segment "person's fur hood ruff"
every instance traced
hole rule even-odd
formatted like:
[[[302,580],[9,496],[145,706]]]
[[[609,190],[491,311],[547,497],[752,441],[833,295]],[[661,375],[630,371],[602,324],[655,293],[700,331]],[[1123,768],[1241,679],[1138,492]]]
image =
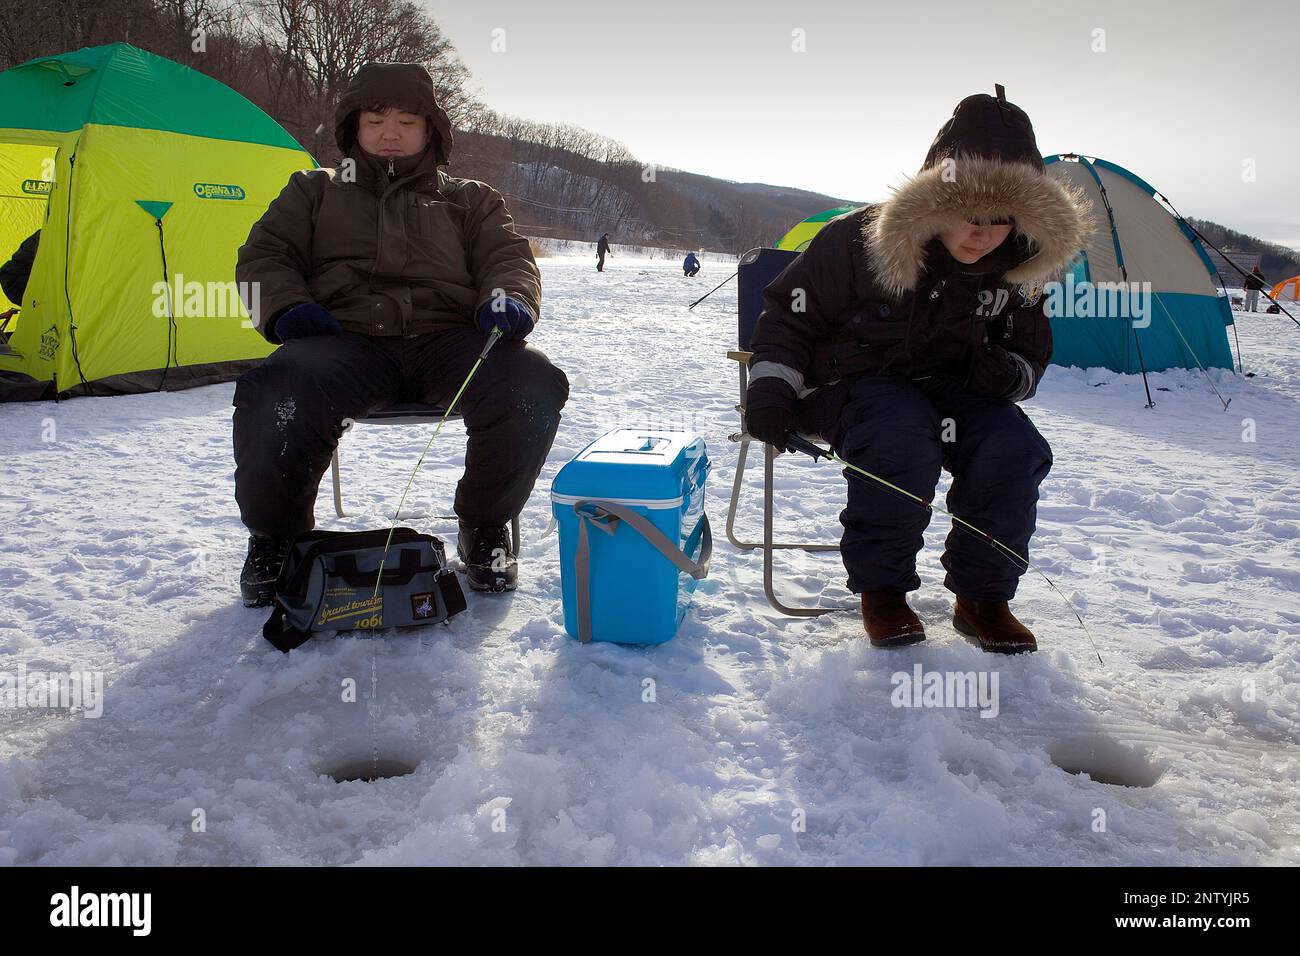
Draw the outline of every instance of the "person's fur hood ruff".
[[[939,234],[962,221],[984,223],[1012,221],[1015,230],[1007,242],[1019,240],[1026,248],[1026,257],[1004,273],[1008,283],[1040,284],[1055,278],[1080,249],[1092,227],[1091,205],[1080,192],[1047,175],[1027,114],[1001,98],[980,94],[963,99],[937,136],[919,173],[905,182],[863,222],[863,238],[869,264],[881,289],[898,298],[915,288],[925,267],[925,246]]]

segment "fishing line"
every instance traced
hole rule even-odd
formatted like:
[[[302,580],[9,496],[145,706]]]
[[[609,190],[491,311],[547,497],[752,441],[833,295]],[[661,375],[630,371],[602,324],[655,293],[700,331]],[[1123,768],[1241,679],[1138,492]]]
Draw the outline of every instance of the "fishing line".
[[[413,469],[400,498],[391,523],[377,574],[375,589],[372,600],[378,598],[384,566],[393,535],[406,499],[418,472],[434,441],[491,349],[502,334],[499,327],[494,327],[484,347],[443,414],[420,455]]]
[[[980,538],[1017,564],[1022,570],[1031,571],[1039,575],[1070,609],[1086,635],[1100,663],[1104,664],[1094,639],[1085,622],[1074,606],[1059,588],[1046,574],[1016,552],[982,529],[934,504],[858,466],[846,461],[830,450],[821,447],[796,435],[790,435],[786,441],[789,449],[805,453],[817,460],[822,457],[835,461],[857,475],[871,480],[931,511],[944,515],[953,521],[954,525]]]

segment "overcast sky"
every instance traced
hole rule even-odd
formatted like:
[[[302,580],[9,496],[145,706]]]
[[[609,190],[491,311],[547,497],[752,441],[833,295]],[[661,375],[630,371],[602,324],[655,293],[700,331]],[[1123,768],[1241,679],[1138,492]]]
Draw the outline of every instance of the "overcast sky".
[[[626,2],[577,0],[422,0],[468,63],[485,103],[496,110],[538,120],[570,122],[623,141],[641,160],[734,180],[801,187],[856,200],[876,200],[918,166],[935,132],[961,97],[1001,84],[1034,121],[1040,150],[1099,156],[1129,168],[1169,197],[1182,212],[1300,249],[1300,5],[1279,0],[1252,0],[1246,3],[1022,0],[894,0],[890,2],[729,0]],[[1253,160],[1254,182],[1244,181],[1243,164]]]

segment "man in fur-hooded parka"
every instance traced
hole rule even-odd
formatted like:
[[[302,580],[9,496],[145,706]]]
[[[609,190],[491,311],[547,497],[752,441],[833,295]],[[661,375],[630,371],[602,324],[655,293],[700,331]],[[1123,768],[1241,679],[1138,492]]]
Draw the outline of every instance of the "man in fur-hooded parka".
[[[1051,448],[1017,404],[1033,396],[1051,356],[1052,342],[1043,289],[1077,253],[1091,224],[1087,202],[1046,174],[1028,116],[999,93],[966,97],[939,131],[920,170],[887,201],[834,218],[764,292],[764,308],[752,338],[746,428],[753,437],[783,449],[790,432],[820,433],[844,459],[929,502],[945,465],[954,475],[947,508],[1024,557],[1034,530],[1038,488],[1052,464]],[[931,512],[878,482],[854,476],[849,481],[841,551],[852,590],[862,596],[864,622],[874,645],[911,644],[924,638],[923,624],[907,605],[905,594],[921,587],[915,564]],[[975,534],[953,530],[942,559],[946,586],[957,595],[953,624],[988,651],[1016,652],[1035,648],[1034,636],[1009,611],[1023,569]]]

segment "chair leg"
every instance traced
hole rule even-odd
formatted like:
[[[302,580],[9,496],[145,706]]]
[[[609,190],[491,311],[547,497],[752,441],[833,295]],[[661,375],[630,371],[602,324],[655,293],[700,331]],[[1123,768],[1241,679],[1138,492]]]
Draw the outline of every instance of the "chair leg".
[[[742,550],[753,550],[757,548],[794,549],[813,552],[838,551],[840,545],[809,542],[763,542],[742,540],[737,537],[734,530],[735,519],[738,508],[748,450],[752,439],[746,432],[744,404],[747,394],[747,366],[739,362],[739,403],[734,407],[741,417],[741,431],[731,436],[731,440],[741,442],[726,525],[726,535],[734,546]]]
[[[733,545],[743,550],[752,550],[757,543],[740,541],[734,533],[734,524],[738,507],[750,440],[747,434],[744,409],[747,396],[747,367],[742,361],[739,365],[739,401],[735,408],[740,414],[741,432],[730,437],[740,442],[736,469],[726,525],[726,535]]]
[[[340,456],[341,440],[334,449],[331,460],[331,474],[334,506],[336,514],[339,518],[347,517],[342,501],[340,467]],[[512,536],[516,555],[518,552],[520,540],[517,515],[512,521]],[[423,520],[431,517],[425,513],[412,513],[401,514],[402,520]]]
[[[840,545],[812,542],[781,542],[751,541],[738,538],[734,530],[735,517],[737,513],[748,449],[753,440],[749,436],[741,434],[737,439],[740,443],[736,474],[734,481],[726,526],[727,537],[733,545],[742,550],[751,550],[769,547],[776,550],[790,549],[811,552],[827,552],[840,550]]]
[[[336,514],[340,519],[346,517],[342,502],[341,493],[339,453],[337,444],[333,454],[331,462],[331,469],[333,489],[333,497]]]
[[[734,529],[735,518],[737,513],[749,447],[751,440],[743,435],[738,438],[740,446],[726,524],[726,535],[733,545],[743,550],[752,550],[759,543],[742,541],[736,537]]]
[[[772,607],[779,612],[787,615],[801,617],[814,617],[840,610],[853,609],[848,605],[819,608],[802,608],[789,606],[781,602],[777,597],[774,590],[774,569],[773,554],[777,547],[773,542],[773,500],[774,496],[773,463],[776,456],[775,450],[769,446],[765,446],[764,481],[764,506],[763,577],[765,594]]]

